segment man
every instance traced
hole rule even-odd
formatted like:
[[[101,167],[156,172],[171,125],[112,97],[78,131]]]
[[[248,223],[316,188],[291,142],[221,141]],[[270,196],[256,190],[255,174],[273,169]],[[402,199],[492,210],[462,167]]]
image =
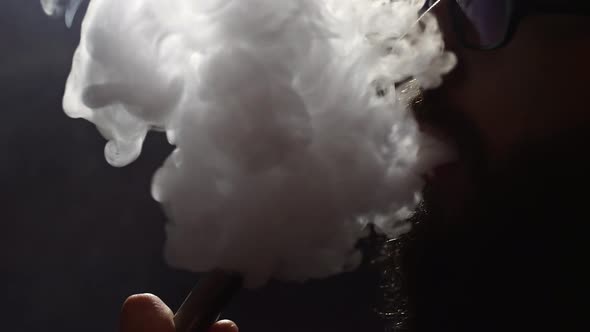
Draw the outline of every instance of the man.
[[[418,229],[417,240],[408,258],[415,304],[415,321],[417,331],[492,331],[579,330],[584,315],[582,311],[584,280],[581,276],[587,248],[583,235],[587,228],[585,189],[589,183],[585,144],[590,141],[590,110],[588,106],[587,79],[590,74],[590,13],[588,1],[536,0],[476,0],[466,1],[442,0],[434,9],[440,21],[448,48],[456,52],[460,63],[440,89],[426,96],[426,101],[436,106],[425,110],[420,117],[455,142],[458,150],[458,161],[439,169],[426,190],[426,216]]]
[[[427,214],[416,231],[416,241],[408,253],[410,287],[415,314],[415,329],[419,331],[526,331],[545,330],[566,331],[579,329],[577,318],[583,318],[581,290],[585,279],[581,275],[587,222],[584,191],[587,187],[589,166],[585,156],[590,130],[587,83],[590,76],[590,28],[588,1],[536,0],[443,0],[429,1],[440,20],[448,48],[457,53],[459,66],[446,80],[443,87],[426,95],[426,103],[435,105],[430,113],[428,105],[418,116],[425,126],[453,141],[457,147],[458,157],[454,163],[439,168],[426,189]],[[173,332],[170,310],[155,296],[141,295],[128,298],[123,310],[121,324],[123,332],[148,331]],[[212,330],[229,332],[238,329],[232,322],[219,322]]]

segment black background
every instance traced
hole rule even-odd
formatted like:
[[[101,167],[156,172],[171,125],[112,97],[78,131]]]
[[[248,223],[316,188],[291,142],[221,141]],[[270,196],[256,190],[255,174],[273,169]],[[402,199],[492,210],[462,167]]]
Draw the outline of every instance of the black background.
[[[150,196],[151,176],[171,150],[160,135],[149,135],[141,158],[126,168],[112,168],[103,158],[104,141],[90,122],[68,118],[62,111],[61,100],[74,49],[78,43],[80,14],[73,28],[68,30],[62,22],[45,17],[37,0],[3,0],[0,9],[0,121],[0,253],[0,331],[115,331],[120,305],[130,293],[155,292],[175,309],[197,280],[197,275],[168,268],[162,258],[165,216]],[[511,149],[516,152],[492,171],[482,169],[477,136],[461,120],[443,109],[431,121],[450,128],[458,147],[459,161],[452,168],[456,176],[435,178],[426,191],[426,211],[413,246],[408,251],[409,288],[412,292],[417,331],[588,331],[588,279],[588,205],[590,120],[573,123],[566,129]],[[373,273],[366,268],[356,272],[302,285],[274,283],[262,289],[241,293],[223,314],[237,321],[243,331],[298,331],[382,331],[372,309],[376,293]],[[589,84],[582,77],[567,84]],[[463,205],[449,205],[455,195]]]

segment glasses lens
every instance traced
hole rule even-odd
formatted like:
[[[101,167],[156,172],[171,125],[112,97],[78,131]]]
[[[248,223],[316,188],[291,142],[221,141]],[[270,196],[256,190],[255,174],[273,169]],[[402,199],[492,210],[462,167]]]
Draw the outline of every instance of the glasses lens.
[[[510,23],[512,10],[512,1],[506,0],[455,0],[452,5],[453,15],[457,29],[457,32],[467,46],[482,48],[492,48],[498,46],[503,42],[507,35]]]

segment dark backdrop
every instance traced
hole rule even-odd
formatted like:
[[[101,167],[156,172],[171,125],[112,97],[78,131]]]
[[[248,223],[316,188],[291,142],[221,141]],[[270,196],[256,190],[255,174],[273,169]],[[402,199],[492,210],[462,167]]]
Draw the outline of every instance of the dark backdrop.
[[[170,151],[162,136],[150,135],[141,158],[127,168],[111,168],[103,158],[104,141],[89,122],[69,119],[61,110],[61,96],[79,34],[79,17],[71,31],[60,21],[51,20],[43,15],[37,0],[2,0],[0,15],[0,191],[0,291],[0,331],[115,331],[120,304],[131,293],[150,292],[160,295],[174,310],[194,284],[198,276],[168,268],[162,258],[164,215],[150,196],[151,176]],[[432,121],[454,133],[458,149],[459,161],[439,174],[426,190],[426,210],[406,261],[418,331],[588,331],[588,241],[590,218],[588,214],[589,162],[590,120],[572,124],[568,129],[513,148],[514,154],[492,170],[485,169],[476,132],[451,110],[437,109]],[[372,311],[375,289],[374,274],[367,269],[333,278],[301,285],[274,283],[262,289],[241,293],[224,314],[236,320],[244,332],[380,331],[380,326]],[[567,84],[589,84],[585,81],[572,81]],[[584,96],[565,96],[569,98],[588,98]]]

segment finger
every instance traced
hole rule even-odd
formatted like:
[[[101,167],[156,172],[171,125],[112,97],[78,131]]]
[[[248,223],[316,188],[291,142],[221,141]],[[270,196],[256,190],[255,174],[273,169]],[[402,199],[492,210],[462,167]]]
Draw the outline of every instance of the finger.
[[[120,332],[175,332],[173,320],[173,314],[169,307],[164,304],[157,296],[150,294],[134,295],[128,298],[123,305],[120,320]]]
[[[221,320],[212,325],[212,326],[209,330],[209,332],[239,332],[239,330],[237,326],[233,321],[229,320]]]

